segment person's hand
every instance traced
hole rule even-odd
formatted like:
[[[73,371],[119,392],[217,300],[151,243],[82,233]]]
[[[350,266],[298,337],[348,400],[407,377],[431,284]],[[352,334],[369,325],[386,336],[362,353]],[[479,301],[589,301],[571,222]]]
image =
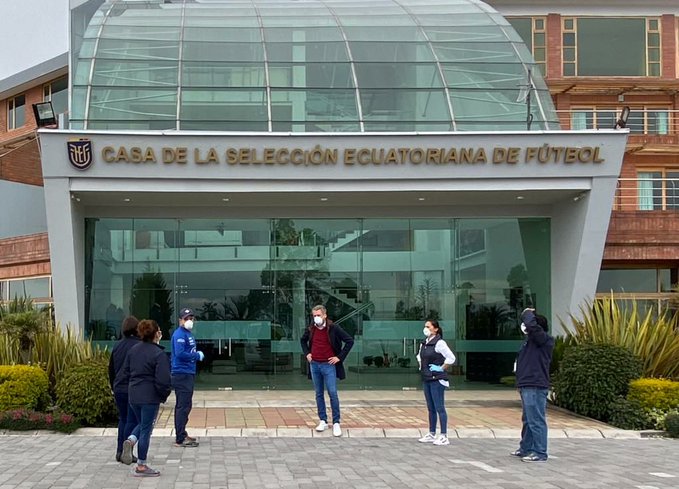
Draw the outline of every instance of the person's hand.
[[[199,361],[203,361],[203,360],[205,356],[203,352],[201,351],[197,351],[197,352],[199,356]]]
[[[444,370],[442,366],[440,366],[433,364],[429,364],[429,370],[433,372],[443,372]]]
[[[310,353],[306,355],[307,360],[310,364],[312,360],[312,356],[311,353]]]
[[[333,356],[328,359],[328,363],[331,365],[334,365],[340,362],[340,360],[337,356]]]

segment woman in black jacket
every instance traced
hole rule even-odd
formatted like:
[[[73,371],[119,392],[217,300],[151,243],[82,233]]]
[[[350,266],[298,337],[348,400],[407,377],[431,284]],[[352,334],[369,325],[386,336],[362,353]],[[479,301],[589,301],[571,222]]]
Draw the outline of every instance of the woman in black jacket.
[[[133,476],[142,477],[152,477],[159,476],[160,472],[149,467],[146,462],[152,430],[159,410],[159,405],[167,400],[171,390],[170,361],[163,348],[158,344],[162,336],[159,326],[154,320],[142,320],[138,326],[138,333],[142,342],[131,349],[126,358],[123,370],[116,380],[116,386],[127,381],[129,385],[128,393],[130,406],[140,422],[124,442],[121,457],[123,463],[132,463],[132,453],[134,445],[138,442],[138,461]]]
[[[134,428],[139,423],[129,405],[127,384],[119,384],[117,390],[114,386],[116,377],[122,370],[127,354],[132,347],[138,344],[140,340],[137,335],[137,328],[140,320],[133,316],[129,316],[122,322],[122,330],[123,338],[115,344],[112,350],[109,362],[109,380],[111,388],[113,392],[119,418],[118,425],[118,434],[116,456],[116,460],[120,462],[124,440],[129,436]]]

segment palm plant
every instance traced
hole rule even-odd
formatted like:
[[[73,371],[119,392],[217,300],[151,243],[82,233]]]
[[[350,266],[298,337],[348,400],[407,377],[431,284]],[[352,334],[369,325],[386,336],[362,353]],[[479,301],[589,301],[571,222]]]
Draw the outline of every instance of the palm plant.
[[[641,359],[645,377],[679,378],[679,333],[677,329],[679,316],[667,310],[656,311],[652,306],[645,313],[640,310],[635,300],[630,301],[627,305],[622,305],[612,296],[589,302],[580,307],[580,316],[570,315],[571,328],[562,322],[563,327],[570,341],[576,344],[610,344],[625,347]]]

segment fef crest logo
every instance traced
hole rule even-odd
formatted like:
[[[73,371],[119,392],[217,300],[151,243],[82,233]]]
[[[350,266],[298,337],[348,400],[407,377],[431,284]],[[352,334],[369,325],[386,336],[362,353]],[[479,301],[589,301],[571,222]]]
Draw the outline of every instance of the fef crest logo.
[[[93,161],[92,141],[86,138],[78,138],[80,139],[67,141],[68,155],[70,163],[78,170],[87,170],[91,165]]]

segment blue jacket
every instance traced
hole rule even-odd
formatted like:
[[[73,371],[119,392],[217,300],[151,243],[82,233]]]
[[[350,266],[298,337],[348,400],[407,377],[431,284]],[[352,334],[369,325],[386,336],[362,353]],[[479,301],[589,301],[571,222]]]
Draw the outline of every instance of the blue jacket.
[[[131,348],[125,359],[124,365],[115,382],[114,388],[119,389],[124,385],[128,385],[129,404],[159,404],[165,402],[171,391],[171,380],[169,359],[163,348],[155,343],[151,342],[141,342]]]
[[[196,349],[196,342],[194,337],[186,328],[179,326],[172,335],[172,363],[171,368],[172,374],[196,374],[196,363],[200,357]]]
[[[119,384],[118,389],[114,389],[115,380],[119,373],[122,369],[127,355],[131,348],[138,344],[140,341],[138,337],[134,336],[125,337],[116,343],[112,349],[109,364],[109,382],[115,393],[123,394],[128,392],[128,385]]]
[[[516,384],[518,388],[527,387],[541,388],[548,389],[550,386],[550,367],[554,345],[554,338],[544,331],[541,326],[537,323],[534,311],[525,311],[522,315],[522,321],[525,325],[527,331],[526,340],[523,344],[518,354],[516,374]]]

